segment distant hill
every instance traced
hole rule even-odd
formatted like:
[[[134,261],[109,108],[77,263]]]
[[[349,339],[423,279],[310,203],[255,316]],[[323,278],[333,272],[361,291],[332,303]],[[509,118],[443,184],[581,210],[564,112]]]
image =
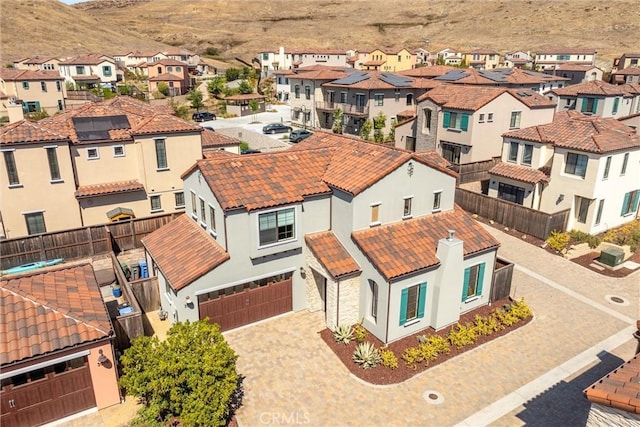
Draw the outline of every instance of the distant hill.
[[[600,0],[404,0],[400,2],[383,0],[99,0],[67,6],[54,0],[0,0],[3,56],[74,53],[82,51],[111,52],[126,49],[144,49],[170,45],[184,47],[201,53],[209,46],[218,49],[224,57],[252,58],[262,49],[322,47],[326,48],[427,47],[433,50],[448,47],[467,49],[483,47],[505,52],[511,50],[532,50],[547,47],[594,47],[601,58],[610,59],[626,51],[640,51],[640,11],[635,0],[619,0],[604,2]]]

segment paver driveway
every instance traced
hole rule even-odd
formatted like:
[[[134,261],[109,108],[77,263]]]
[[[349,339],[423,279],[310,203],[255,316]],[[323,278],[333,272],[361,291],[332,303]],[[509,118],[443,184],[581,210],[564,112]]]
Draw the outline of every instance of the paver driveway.
[[[516,396],[515,391],[539,378],[578,355],[606,358],[609,364],[590,371],[593,378],[610,371],[610,365],[631,357],[634,346],[627,331],[638,316],[638,274],[622,279],[605,278],[496,230],[488,228],[502,243],[499,255],[517,263],[514,278],[515,296],[525,298],[534,311],[536,318],[524,327],[506,336],[435,367],[399,385],[375,387],[355,379],[326,346],[317,333],[323,326],[323,314],[303,312],[290,314],[242,329],[226,333],[226,338],[239,355],[238,369],[244,375],[245,399],[237,415],[241,426],[275,425],[444,426],[471,420],[476,413],[505,397]],[[579,402],[579,413],[562,414],[562,406],[545,418],[545,408],[529,408],[528,417],[546,425],[559,425],[557,416],[566,416],[561,425],[580,425],[585,418],[584,411],[589,408],[582,403],[579,386],[565,392],[567,401]],[[522,424],[524,408],[506,398],[504,417],[495,416],[496,425]],[[434,389],[442,394],[444,402],[437,405],[425,402],[423,392]],[[569,379],[592,366],[585,357],[576,359],[587,366],[575,366],[574,370],[561,370]],[[607,302],[605,295],[621,295],[629,304],[617,305]],[[613,345],[602,341],[621,332],[622,341]],[[616,349],[614,355],[600,351]]]

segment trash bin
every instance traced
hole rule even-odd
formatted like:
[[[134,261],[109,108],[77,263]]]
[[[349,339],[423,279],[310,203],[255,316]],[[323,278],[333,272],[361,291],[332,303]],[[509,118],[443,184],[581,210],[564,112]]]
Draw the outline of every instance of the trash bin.
[[[146,260],[145,261],[144,259],[139,261],[140,268],[141,278],[147,278],[149,277],[147,265]]]
[[[125,262],[121,262],[120,265],[122,270],[124,274],[126,279],[129,280],[131,279],[131,271],[130,269]]]
[[[134,280],[140,279],[140,267],[139,263],[135,262],[131,265],[132,276],[131,279]]]
[[[112,293],[115,298],[118,298],[122,296],[122,291],[120,285],[114,285],[116,286],[112,286]]]

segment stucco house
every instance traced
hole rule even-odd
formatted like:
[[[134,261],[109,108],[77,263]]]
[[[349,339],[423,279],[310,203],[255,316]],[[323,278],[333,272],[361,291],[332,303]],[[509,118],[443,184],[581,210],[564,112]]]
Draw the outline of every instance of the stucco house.
[[[463,60],[472,68],[480,70],[485,69],[493,69],[498,67],[501,62],[501,56],[499,52],[489,49],[475,49],[461,52]]]
[[[74,83],[78,88],[97,87],[109,87],[114,88],[118,80],[116,63],[114,59],[105,55],[97,54],[85,54],[69,58],[59,62],[60,75],[64,77],[66,82]]]
[[[375,49],[367,51],[357,51],[358,58],[354,63],[355,69],[370,71],[395,72],[415,68],[417,60],[416,53],[405,48],[397,49],[387,49]]]
[[[158,91],[158,85],[163,82],[168,86],[169,90],[168,96],[179,96],[187,93],[193,85],[195,80],[190,77],[188,70],[188,64],[184,62],[171,59],[163,59],[156,62],[147,63],[147,69],[149,92],[153,93]]]
[[[596,80],[569,86],[551,91],[546,95],[557,104],[557,111],[576,110],[586,114],[591,114],[606,117],[620,118],[640,111],[640,85],[615,85],[599,80]]]
[[[574,48],[560,47],[558,48],[549,48],[538,50],[536,53],[534,65],[536,69],[544,70],[553,69],[561,65],[566,63],[582,65],[588,65],[595,66],[597,57],[597,51],[592,48]]]
[[[567,230],[575,229],[591,234],[596,234],[632,221],[636,218],[640,199],[640,170],[637,166],[640,162],[640,137],[634,130],[614,119],[585,115],[575,111],[557,113],[554,122],[508,132],[503,135],[502,161],[489,171],[490,178],[488,195],[553,214],[566,209],[571,209]]]
[[[10,104],[20,104],[25,114],[41,111],[45,111],[51,115],[65,110],[66,89],[63,77],[56,71],[32,70],[0,68],[0,115],[8,115],[7,109]]]
[[[602,80],[603,74],[603,70],[593,65],[584,65],[567,63],[563,63],[553,69],[545,70],[544,73],[569,78],[570,80],[566,82],[566,86],[574,85],[596,80]]]
[[[510,51],[505,54],[503,63],[506,68],[531,68],[533,65],[533,59],[530,52],[521,51],[515,50],[517,51]]]
[[[623,53],[619,58],[614,58],[612,72],[614,75],[617,71],[625,69],[629,67],[636,67],[640,66],[640,53],[627,52],[629,53]]]
[[[60,60],[58,58],[46,56],[47,57],[36,56],[19,59],[13,62],[14,68],[21,69],[35,70],[54,71],[59,71],[59,64]]]
[[[286,49],[280,46],[277,50],[262,50],[257,56],[263,75],[266,76],[270,75],[274,72],[320,65],[330,67],[349,67],[350,65],[347,59],[350,53],[345,49],[329,49],[321,48],[299,49]]]
[[[617,84],[640,84],[640,66],[631,66],[612,73],[612,83]]]
[[[530,90],[493,87],[450,85],[436,87],[418,98],[415,151],[434,151],[440,154],[452,164],[459,165],[488,161],[500,156],[502,152],[502,141],[501,136],[505,131],[522,128],[538,124],[550,123],[553,119],[555,104],[546,98]]]
[[[114,331],[91,265],[84,264],[19,275],[4,276],[0,282],[0,312],[3,320],[3,332],[0,336],[0,369],[2,408],[1,420],[3,425],[14,426],[47,424],[71,416],[90,413],[120,403],[121,396],[117,381],[117,367],[112,343]]]
[[[198,162],[183,175],[187,201],[186,213],[143,239],[151,272],[157,276],[163,306],[172,322],[207,318],[227,330],[293,310],[324,311],[327,327],[363,320],[365,327],[383,342],[390,342],[429,327],[440,329],[456,322],[462,313],[488,303],[498,242],[453,202],[456,174],[447,168],[448,163],[434,153],[411,153],[331,133],[317,132],[288,151],[245,156],[219,155]]]

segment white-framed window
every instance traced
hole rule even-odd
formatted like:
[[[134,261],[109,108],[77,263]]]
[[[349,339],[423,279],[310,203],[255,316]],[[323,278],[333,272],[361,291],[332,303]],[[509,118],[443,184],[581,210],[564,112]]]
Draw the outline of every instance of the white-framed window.
[[[370,301],[369,314],[372,319],[377,320],[378,302],[378,296],[379,288],[377,283],[369,278],[368,282],[369,284]]]
[[[622,208],[621,212],[621,216],[625,216],[630,215],[637,211],[640,199],[640,190],[637,190],[626,193],[624,196]]]
[[[433,193],[434,195],[432,211],[436,212],[441,210],[441,198],[442,192],[441,190]]]
[[[157,212],[162,211],[161,202],[161,196],[159,195],[150,195],[151,212]]]
[[[262,213],[258,215],[259,237],[259,245],[263,246],[296,239],[295,238],[295,208],[285,208],[280,210]]]
[[[310,100],[311,96],[311,90],[310,86],[305,86],[305,98],[306,100]]]
[[[89,147],[91,148],[87,148],[87,159],[91,160],[94,159],[99,159],[99,149],[96,147]]]
[[[520,128],[521,116],[521,111],[514,111],[511,113],[510,126],[511,129]]]
[[[424,124],[423,129],[428,132],[431,130],[432,112],[433,111],[429,108],[425,108],[424,110],[423,108],[424,120]]]
[[[206,217],[206,206],[205,201],[203,198],[199,198],[200,216],[200,224],[204,227],[206,228],[207,224]]]
[[[29,82],[23,81],[22,84],[22,88],[26,90],[29,90]]]
[[[383,106],[384,104],[384,94],[374,94],[374,105],[377,106]]]
[[[381,203],[375,203],[370,205],[371,207],[371,211],[370,224],[371,226],[380,224],[380,209]]]
[[[412,204],[413,196],[409,196],[404,198],[403,214],[403,218],[410,218],[412,215]]]
[[[427,284],[425,282],[405,288],[401,292],[401,300],[399,326],[412,324],[414,320],[417,320],[424,317],[426,297]]]
[[[163,138],[159,139],[155,139],[155,145],[157,165],[157,170],[167,170],[168,166],[166,148],[166,140]]]
[[[299,99],[300,97],[300,87],[299,85],[295,85],[294,88],[294,95],[296,99]]]
[[[211,234],[216,235],[216,228],[215,213],[215,209],[212,205],[208,204],[209,210],[210,221],[209,226],[209,230]]]
[[[517,162],[518,156],[519,147],[519,143],[511,141],[509,146],[508,161],[511,162]]]
[[[575,175],[579,176],[583,178],[586,176],[586,172],[588,160],[588,157],[589,156],[575,153],[567,153],[566,159],[565,172],[567,174]]]
[[[113,156],[116,157],[124,157],[125,155],[125,149],[124,145],[115,145],[117,146],[113,146]]]
[[[61,181],[61,176],[57,157],[56,146],[52,146],[48,147],[45,147],[47,154],[48,163],[50,172],[51,180],[53,182],[57,182]]]
[[[465,269],[464,274],[464,278],[462,298],[462,302],[470,302],[470,300],[474,300],[482,295],[484,274],[485,268],[485,263],[479,263],[481,264],[474,265]]]
[[[603,180],[609,179],[608,178],[611,164],[612,156],[608,156],[606,159],[605,166],[605,168],[603,176]]]
[[[484,123],[485,121],[485,115],[484,113],[480,113],[479,116],[479,123]]]
[[[532,162],[533,150],[533,145],[529,144],[524,144],[524,146],[522,158],[522,164],[524,165],[531,166]]]
[[[599,202],[597,212],[595,221],[595,225],[599,225],[601,222],[601,221],[603,210],[605,200],[603,199],[602,198]]]
[[[6,169],[8,177],[9,187],[20,186],[20,182],[16,164],[15,160],[14,151],[12,150],[4,150],[3,155]]]
[[[195,192],[191,191],[191,199],[192,213],[192,217],[195,219],[197,219],[197,211],[196,196]]]
[[[177,209],[184,208],[185,206],[185,200],[184,193],[183,191],[179,191],[174,193],[175,201],[175,208]]]
[[[494,118],[494,113],[487,113],[487,121],[488,123],[492,123]]]

